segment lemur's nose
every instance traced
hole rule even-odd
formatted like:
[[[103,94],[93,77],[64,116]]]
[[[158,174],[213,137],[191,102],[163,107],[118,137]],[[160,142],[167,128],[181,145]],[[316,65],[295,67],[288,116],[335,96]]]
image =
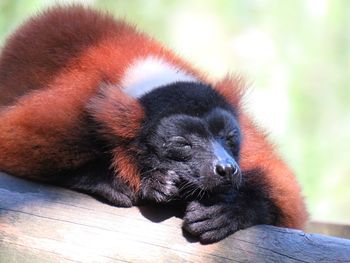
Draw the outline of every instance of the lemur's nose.
[[[236,175],[239,173],[239,167],[228,160],[224,160],[226,161],[220,161],[216,164],[215,169],[215,173],[223,177],[235,176]]]
[[[214,164],[213,162],[214,168],[214,173],[224,178],[227,180],[233,181],[233,182],[237,180],[240,181],[241,175],[241,171],[239,166],[235,159],[231,156],[221,144],[217,142],[213,142]]]

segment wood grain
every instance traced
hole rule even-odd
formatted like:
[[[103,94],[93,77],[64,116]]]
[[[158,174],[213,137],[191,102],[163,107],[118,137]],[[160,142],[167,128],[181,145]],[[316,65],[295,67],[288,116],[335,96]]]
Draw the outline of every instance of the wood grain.
[[[350,262],[350,240],[306,233],[300,231],[269,226],[257,226],[238,232],[218,243],[209,245],[203,245],[185,236],[181,229],[181,219],[176,211],[170,209],[145,207],[119,208],[105,204],[87,195],[60,188],[27,181],[0,173],[0,262],[10,263],[15,262],[165,262],[169,263],[174,262]]]

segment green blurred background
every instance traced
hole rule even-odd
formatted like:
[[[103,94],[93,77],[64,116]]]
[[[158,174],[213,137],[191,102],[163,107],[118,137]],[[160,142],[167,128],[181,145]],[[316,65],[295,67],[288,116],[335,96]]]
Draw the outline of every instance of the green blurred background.
[[[240,73],[250,81],[251,89],[246,99],[246,107],[260,124],[270,131],[271,138],[279,147],[280,151],[293,168],[303,187],[305,197],[313,220],[344,223],[350,223],[350,87],[350,1],[332,0],[290,0],[286,1],[264,0],[179,0],[175,1],[157,0],[64,1],[34,0],[0,0],[0,44],[22,22],[31,15],[57,3],[81,2],[109,12],[135,24],[142,30],[149,33],[186,58],[213,77],[218,78],[229,72]]]

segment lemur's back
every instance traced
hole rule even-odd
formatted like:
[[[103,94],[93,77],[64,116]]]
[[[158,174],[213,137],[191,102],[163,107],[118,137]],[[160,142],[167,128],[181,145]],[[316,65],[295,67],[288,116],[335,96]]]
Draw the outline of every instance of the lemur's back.
[[[42,180],[50,180],[41,175],[46,174],[58,173],[67,168],[71,169],[77,167],[95,158],[99,151],[91,143],[90,134],[84,113],[84,105],[97,87],[101,79],[94,74],[91,67],[79,67],[80,56],[89,48],[95,45],[105,37],[118,33],[118,28],[123,26],[108,16],[78,6],[67,8],[54,8],[32,18],[15,32],[7,41],[0,55],[0,106],[4,106],[0,111],[0,165],[3,170],[19,175],[38,178],[40,174]]]
[[[30,19],[9,38],[2,50],[0,57],[0,105],[11,105],[19,97],[32,90],[37,90],[43,88],[47,85],[59,74],[62,69],[74,60],[79,58],[81,54],[89,48],[96,45],[104,39],[114,36],[122,35],[126,27],[129,31],[131,27],[115,20],[108,16],[78,6],[67,8],[58,8],[50,9],[39,15]]]
[[[135,28],[109,15],[87,9],[81,6],[72,7],[56,7],[32,18],[17,30],[7,41],[0,55],[0,107],[0,150],[0,167],[4,170],[17,175],[46,179],[42,175],[49,175],[76,168],[95,158],[104,150],[97,146],[91,136],[96,130],[86,113],[86,106],[91,98],[97,94],[101,86],[108,82],[116,86],[115,93],[117,92],[126,70],[137,59],[148,57],[163,57],[178,65],[186,64],[145,34],[137,32]],[[116,101],[124,102],[130,99],[121,91]],[[112,122],[130,121],[114,115]],[[136,132],[127,130],[127,134]],[[136,108],[133,114],[137,117]]]

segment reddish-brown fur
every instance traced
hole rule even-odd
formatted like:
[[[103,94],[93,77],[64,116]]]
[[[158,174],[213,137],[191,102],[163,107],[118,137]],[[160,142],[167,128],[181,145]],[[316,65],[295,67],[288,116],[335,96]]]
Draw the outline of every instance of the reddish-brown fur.
[[[135,152],[131,147],[131,149],[124,146],[117,146],[114,150],[114,159],[112,164],[114,167],[119,176],[133,188],[133,189],[138,190],[140,186],[141,182],[137,165],[135,160],[133,156],[134,156]]]
[[[136,190],[140,188],[140,177],[132,155],[137,149],[128,148],[128,141],[137,136],[144,114],[143,109],[136,100],[127,96],[117,88],[128,66],[136,59],[148,56],[160,57],[181,68],[185,69],[201,80],[206,81],[202,75],[155,41],[122,22],[113,20],[110,16],[104,15],[79,7],[52,9],[37,17],[30,20],[15,33],[7,42],[0,57],[0,103],[3,107],[0,113],[0,169],[19,176],[47,180],[61,170],[76,168],[95,158],[101,152],[88,140],[84,140],[89,137],[84,111],[88,108],[94,112],[93,117],[102,124],[103,133],[113,135],[125,141],[125,145],[119,144],[113,151],[114,159],[112,164],[123,179]],[[241,163],[243,170],[261,169],[261,175],[248,179],[261,181],[282,214],[280,225],[301,228],[308,217],[300,192],[300,188],[288,166],[280,159],[262,131],[257,128],[245,113],[241,112],[240,119],[244,136]],[[241,81],[236,78],[227,78],[213,86],[234,106],[238,106],[241,92]],[[101,83],[113,83],[114,89],[109,88]]]
[[[117,135],[123,138],[131,139],[136,137],[138,134],[139,125],[144,118],[144,112],[137,100],[125,94],[122,90],[111,85],[101,87],[100,95],[95,97],[89,102],[88,107],[91,111],[96,119],[103,123],[108,123],[109,127],[101,127],[104,129],[103,134]]]

